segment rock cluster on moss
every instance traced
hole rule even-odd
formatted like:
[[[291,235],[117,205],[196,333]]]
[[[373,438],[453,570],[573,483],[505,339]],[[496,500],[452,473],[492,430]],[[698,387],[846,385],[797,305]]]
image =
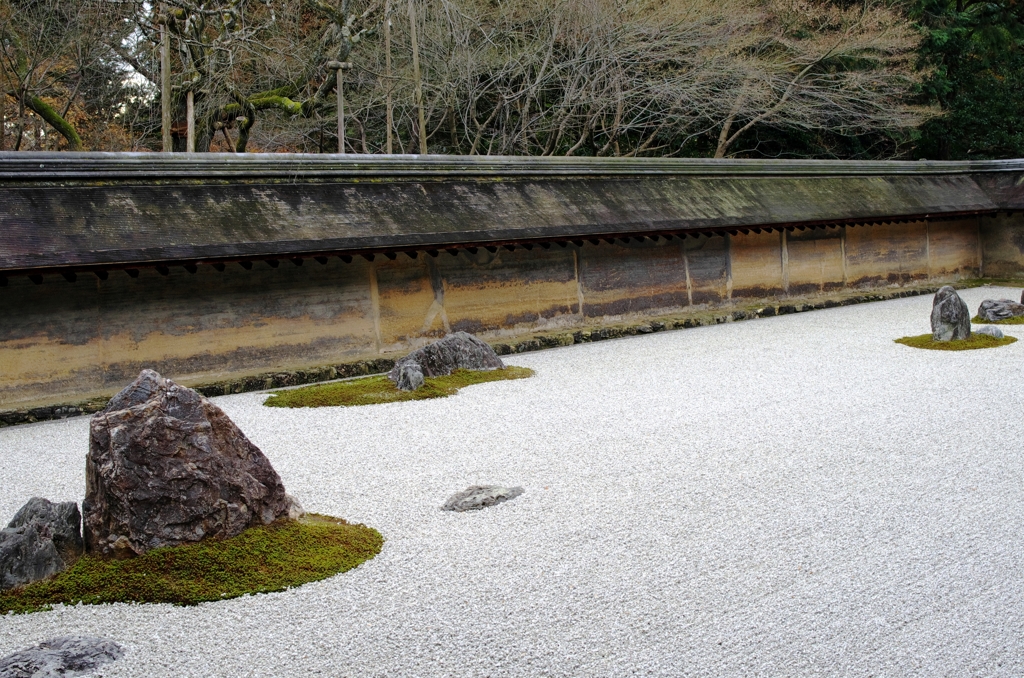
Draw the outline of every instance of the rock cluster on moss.
[[[143,370],[137,379],[115,396],[104,410],[94,416],[90,424],[90,447],[86,463],[86,495],[83,505],[83,532],[87,551],[106,556],[138,555],[154,548],[200,541],[206,538],[228,538],[256,525],[266,525],[289,515],[290,502],[280,478],[264,454],[235,425],[221,409],[195,391],[179,385],[151,370]]]
[[[995,300],[989,299],[982,301],[978,310],[977,317],[981,322],[995,323],[1012,319],[1024,317],[1024,294],[1022,294],[1022,303],[1018,303],[1008,299]]]
[[[475,336],[466,332],[456,332],[412,352],[396,362],[388,377],[400,390],[413,391],[422,386],[425,378],[447,376],[458,370],[485,371],[503,369],[504,365],[492,347]]]
[[[267,458],[216,405],[195,391],[179,385],[151,370],[143,370],[137,379],[120,392],[90,421],[90,447],[86,460],[86,493],[81,517],[76,503],[55,504],[34,497],[0,535],[0,610],[26,611],[57,602],[196,602],[301,584],[348,569],[379,552],[381,536],[374,530],[324,516],[307,516],[289,494]]]

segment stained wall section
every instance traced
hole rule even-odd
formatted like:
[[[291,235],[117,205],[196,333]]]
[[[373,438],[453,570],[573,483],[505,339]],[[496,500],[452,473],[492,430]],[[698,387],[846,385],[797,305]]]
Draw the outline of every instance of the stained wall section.
[[[979,232],[981,256],[983,263],[983,273],[986,277],[1003,278],[1024,278],[1024,217],[1019,215],[1010,216],[1002,214],[979,219]]]
[[[201,264],[195,274],[173,267],[167,276],[143,268],[136,279],[116,270],[104,281],[81,273],[73,284],[58,276],[46,276],[38,286],[26,278],[12,278],[0,297],[0,410],[66,402],[114,393],[146,366],[186,383],[224,380],[260,373],[397,355],[450,331],[465,330],[492,339],[554,328],[601,325],[639,316],[671,315],[712,308],[749,306],[763,299],[810,297],[855,289],[976,277],[985,255],[985,270],[1024,272],[1024,249],[1019,220],[977,220],[862,226],[678,238],[560,246],[449,252],[354,260],[349,264],[334,256],[324,266],[309,258],[299,267],[285,259],[275,268],[257,261],[250,270],[231,263],[223,273]]]

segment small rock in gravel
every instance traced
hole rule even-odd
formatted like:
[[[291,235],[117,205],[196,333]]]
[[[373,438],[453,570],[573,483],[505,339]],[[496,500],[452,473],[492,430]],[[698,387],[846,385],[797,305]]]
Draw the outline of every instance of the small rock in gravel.
[[[422,377],[433,377],[447,375],[458,369],[479,370],[503,369],[505,365],[489,345],[473,335],[465,332],[455,332],[438,341],[416,350],[396,362],[394,367],[387,376],[401,388],[400,381],[406,366],[413,365],[418,366]],[[410,378],[415,379],[413,374],[406,372]]]
[[[59,637],[48,640],[0,659],[0,678],[36,678],[80,675],[93,672],[99,666],[119,659],[125,653],[117,643],[106,639],[76,635]]]
[[[1020,304],[1008,299],[1002,299],[1000,300],[984,300],[980,305],[977,315],[988,322],[994,322],[1010,318],[1024,315],[1024,304]]]
[[[984,334],[989,335],[997,339],[1001,339],[1004,338],[1004,334],[999,328],[991,326],[984,326],[980,328],[973,331],[977,334]]]
[[[264,454],[238,428],[221,409],[195,391],[165,379],[152,370],[144,370],[137,379],[112,399],[111,403],[90,421],[90,448],[86,461],[86,496],[83,505],[83,535],[87,551],[106,556],[127,557],[160,547],[235,536],[251,526],[266,524],[288,516],[290,504],[281,480]]]
[[[397,370],[397,378],[394,383],[398,389],[405,391],[412,391],[417,389],[424,384],[424,378],[422,368],[415,363],[401,365]]]
[[[931,317],[933,340],[940,341],[962,340],[969,338],[971,332],[970,315],[968,307],[952,286],[942,286],[934,296]]]
[[[83,553],[83,543],[80,530],[81,518],[76,502],[53,503],[45,499],[36,497],[31,499],[19,510],[6,528],[0,531],[0,591],[47,578],[65,569]]]
[[[459,512],[483,509],[512,499],[524,493],[523,487],[481,486],[472,486],[450,497],[442,507],[442,510]]]

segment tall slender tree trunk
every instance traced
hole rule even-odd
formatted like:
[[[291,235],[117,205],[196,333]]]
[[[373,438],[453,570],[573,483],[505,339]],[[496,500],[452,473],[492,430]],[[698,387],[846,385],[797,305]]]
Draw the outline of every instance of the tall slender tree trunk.
[[[161,98],[162,144],[162,151],[168,153],[173,151],[173,143],[171,129],[172,122],[171,115],[170,57],[170,43],[169,32],[166,25],[160,24],[160,64]],[[161,13],[166,13],[166,6],[161,6]]]
[[[344,83],[343,73],[345,64],[340,64],[336,72],[337,105],[338,113],[338,154],[345,154],[345,120],[344,97],[343,87]]]
[[[196,149],[195,120],[194,93],[191,89],[187,93],[186,105],[187,117],[187,144],[186,148],[188,153],[195,153]]]
[[[408,0],[408,10],[410,22],[414,77],[416,108],[417,106],[419,133],[418,131],[420,155],[427,155],[427,139],[422,94],[421,75],[419,61],[419,55],[417,35],[417,23],[414,4],[414,0]]]
[[[393,128],[394,124],[393,115],[392,86],[391,41],[390,4],[390,0],[385,2],[384,19],[385,41],[385,70],[386,104],[386,154],[393,154]]]

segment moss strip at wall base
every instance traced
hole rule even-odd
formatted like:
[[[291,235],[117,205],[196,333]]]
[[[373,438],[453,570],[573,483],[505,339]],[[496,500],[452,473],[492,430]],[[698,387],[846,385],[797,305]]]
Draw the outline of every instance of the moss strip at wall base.
[[[939,287],[918,287],[845,297],[830,298],[810,303],[788,303],[777,305],[752,306],[742,309],[710,309],[640,321],[559,332],[539,333],[528,339],[512,343],[495,342],[491,344],[497,354],[506,355],[674,329],[684,329],[757,318],[761,318],[935,293]],[[394,367],[394,358],[380,358],[373,360],[309,368],[301,370],[266,373],[233,380],[204,384],[192,387],[207,397],[268,390],[292,386],[384,373]],[[25,409],[0,411],[0,428],[13,425],[80,416],[97,412],[105,407],[110,398],[98,398],[92,400]],[[957,283],[958,288],[979,286],[989,282],[983,278]]]

